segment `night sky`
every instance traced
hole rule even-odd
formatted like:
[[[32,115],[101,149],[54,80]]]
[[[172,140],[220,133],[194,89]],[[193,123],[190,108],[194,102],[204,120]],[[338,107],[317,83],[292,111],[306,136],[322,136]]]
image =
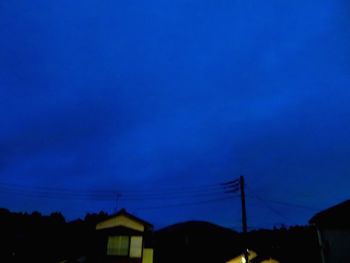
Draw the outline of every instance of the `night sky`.
[[[102,210],[111,213],[122,207],[159,227],[190,219],[205,220],[236,229],[240,227],[240,200],[237,194],[225,194],[219,183],[237,179],[242,173],[246,180],[248,224],[249,228],[268,227],[281,224],[306,224],[314,213],[349,198],[350,180],[350,6],[347,0],[297,0],[293,1],[229,0],[130,0],[126,1],[104,0],[19,1],[1,0],[0,5],[0,206],[15,211],[39,211],[45,215],[60,210],[69,221]]]

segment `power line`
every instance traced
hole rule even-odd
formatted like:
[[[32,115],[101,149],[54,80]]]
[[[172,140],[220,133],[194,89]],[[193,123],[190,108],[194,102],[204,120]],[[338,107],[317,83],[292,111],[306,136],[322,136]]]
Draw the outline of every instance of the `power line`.
[[[143,196],[149,195],[153,196],[155,192],[156,193],[163,193],[168,195],[171,194],[188,193],[199,192],[216,191],[220,190],[220,184],[209,184],[211,185],[206,185],[186,187],[182,186],[174,187],[175,186],[169,187],[154,187],[150,189],[141,189],[133,190],[123,189],[123,195],[136,196],[142,195]],[[4,187],[8,189],[21,190],[26,190],[31,189],[32,191],[45,192],[49,192],[69,194],[84,194],[88,193],[93,195],[106,194],[115,194],[121,190],[119,189],[115,190],[107,189],[96,190],[80,189],[58,188],[39,186],[29,186],[17,184],[0,183],[0,187]]]
[[[17,184],[0,183],[0,194],[14,195],[34,198],[57,199],[67,200],[71,199],[78,200],[101,201],[115,201],[118,194],[121,194],[120,200],[131,202],[136,201],[134,202],[140,201],[175,200],[207,198],[219,198],[223,197],[225,193],[232,193],[236,192],[236,181],[232,181],[225,183],[210,184],[190,187],[159,187],[154,189],[150,192],[151,189],[116,191],[107,189],[105,190],[88,190],[80,189],[58,188],[42,186],[29,186]],[[319,208],[276,200],[263,198],[256,195],[249,194],[247,197],[256,199],[266,203],[272,203],[284,206],[312,210],[320,209]],[[273,210],[270,205],[269,210]]]
[[[233,199],[232,195],[231,197],[226,197],[214,199],[211,199],[202,201],[194,202],[182,203],[172,204],[161,206],[139,207],[133,209],[144,210],[163,209],[177,207],[191,206],[198,205],[206,204],[216,202]],[[235,196],[236,197],[239,195]]]
[[[280,212],[270,206],[267,202],[256,196],[255,195],[255,200],[256,198],[259,202],[260,200],[262,204],[263,203],[266,208],[274,214],[285,220],[288,220],[288,218]]]
[[[261,201],[264,202],[274,203],[279,205],[291,207],[305,209],[310,210],[314,210],[319,209],[317,210],[321,209],[319,208],[308,206],[292,203],[276,200],[262,198],[258,196],[254,195],[248,195],[248,197],[256,199]]]
[[[83,200],[106,201],[115,200],[116,197],[121,194],[124,201],[136,201],[159,200],[170,200],[206,197],[215,198],[221,197],[223,194],[222,190],[219,188],[219,184],[193,187],[193,191],[183,191],[183,188],[177,188],[177,192],[173,186],[171,192],[167,192],[164,190],[158,192],[148,193],[144,193],[138,190],[137,194],[125,194],[124,191],[112,191],[106,190],[104,191],[100,190],[98,191],[70,189],[64,188],[38,187],[29,187],[24,185],[0,183],[0,194],[18,195],[21,196],[52,199],[70,199]]]

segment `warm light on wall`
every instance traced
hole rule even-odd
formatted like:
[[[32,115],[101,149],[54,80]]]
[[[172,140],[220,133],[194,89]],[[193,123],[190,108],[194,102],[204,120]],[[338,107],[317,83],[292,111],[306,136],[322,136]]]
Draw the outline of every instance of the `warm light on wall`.
[[[107,255],[123,256],[127,256],[129,252],[129,236],[111,236],[108,238],[107,249]]]
[[[129,256],[132,258],[141,258],[142,256],[142,236],[131,236],[130,245],[130,251]]]
[[[227,262],[225,263],[246,263],[246,262],[245,258],[243,254],[240,255],[234,258]],[[255,251],[249,250],[248,251],[247,250],[248,254],[249,261],[257,257],[257,253],[253,252]]]

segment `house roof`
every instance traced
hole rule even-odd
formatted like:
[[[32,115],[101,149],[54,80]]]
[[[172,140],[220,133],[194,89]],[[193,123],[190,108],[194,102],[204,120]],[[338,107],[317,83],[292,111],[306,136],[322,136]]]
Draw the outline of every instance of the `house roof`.
[[[350,226],[350,200],[347,200],[343,202],[322,211],[321,211],[312,217],[309,222],[312,224],[314,224],[319,227],[340,228],[338,227],[345,228],[349,228]]]
[[[140,224],[144,226],[145,227],[141,229],[150,230],[153,228],[153,225],[148,222],[137,217],[127,212],[126,209],[121,209],[116,213],[110,216],[106,219],[98,224],[97,227],[98,228],[99,228],[98,226],[100,226],[106,222],[110,221],[121,216],[125,217]],[[101,228],[105,228],[106,227],[103,227]],[[111,228],[109,227],[108,227],[107,228]]]
[[[137,221],[142,224],[148,227],[152,227],[154,226],[150,223],[131,214],[126,211],[126,209],[122,208],[124,209],[119,210],[116,214],[112,215],[111,218],[114,217],[121,215],[123,215],[133,220]]]

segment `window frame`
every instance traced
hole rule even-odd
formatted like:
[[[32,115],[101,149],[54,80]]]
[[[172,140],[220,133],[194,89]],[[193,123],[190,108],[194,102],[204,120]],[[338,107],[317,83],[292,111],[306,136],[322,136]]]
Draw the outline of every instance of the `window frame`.
[[[137,259],[141,259],[143,256],[143,252],[144,236],[142,235],[125,235],[120,234],[122,235],[112,235],[108,236],[107,245],[107,256],[113,256],[129,258]],[[137,247],[136,250],[139,250],[137,254],[137,255],[132,256],[131,253],[132,249],[131,247],[133,238],[137,240],[137,239],[141,238],[141,247]],[[127,243],[127,249],[123,248],[122,239],[123,238],[127,238],[127,242],[126,241],[124,245]],[[121,251],[125,252],[123,253],[117,253]],[[120,244],[117,244],[119,240]]]
[[[108,236],[107,247],[107,255],[110,256],[115,256],[128,257],[130,252],[130,239],[131,239],[129,235],[115,235],[113,236]],[[122,239],[125,238],[124,240]]]

